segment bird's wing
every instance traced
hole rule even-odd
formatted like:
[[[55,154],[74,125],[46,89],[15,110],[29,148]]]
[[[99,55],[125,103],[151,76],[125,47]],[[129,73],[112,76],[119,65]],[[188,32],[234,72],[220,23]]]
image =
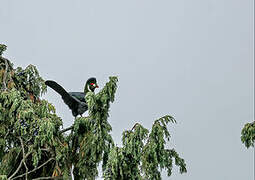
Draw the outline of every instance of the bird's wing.
[[[68,92],[70,95],[76,98],[82,102],[85,102],[86,104],[85,97],[85,93],[81,92]]]
[[[47,80],[45,83],[46,85],[50,87],[62,96],[62,98],[66,104],[67,104],[69,108],[73,110],[73,109],[77,108],[80,102],[79,101],[79,100],[73,97],[68,93],[66,91],[64,88],[54,81],[50,80]]]

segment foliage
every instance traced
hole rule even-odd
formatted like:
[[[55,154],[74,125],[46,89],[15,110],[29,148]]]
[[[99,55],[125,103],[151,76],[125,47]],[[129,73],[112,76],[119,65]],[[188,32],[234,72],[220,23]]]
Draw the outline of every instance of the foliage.
[[[244,143],[247,148],[252,147],[250,146],[254,147],[255,137],[255,121],[251,122],[253,123],[249,123],[245,124],[245,125],[241,132],[241,139],[242,143]]]
[[[168,115],[155,121],[150,132],[145,128],[141,125],[137,123],[130,131],[124,131],[122,140],[123,148],[115,147],[111,149],[106,169],[104,173],[105,179],[155,179],[161,179],[161,175],[159,169],[165,168],[168,172],[168,176],[170,176],[172,171],[173,164],[173,157],[175,160],[175,164],[180,167],[180,173],[186,172],[186,165],[183,159],[180,158],[177,152],[173,149],[165,149],[165,145],[166,143],[165,139],[166,137],[169,141],[170,135],[167,129],[167,123],[171,122],[175,122],[174,118]]]
[[[57,135],[62,122],[60,118],[56,115],[54,106],[44,100],[39,99],[40,95],[46,92],[46,87],[35,66],[30,65],[23,70],[21,67],[14,69],[12,63],[8,60],[0,56],[0,86],[1,90],[0,95],[0,174],[5,174],[9,179],[13,179],[26,176],[26,178],[30,179],[37,176],[52,175],[52,171],[47,169],[53,169],[55,163],[47,163],[42,168],[38,168],[49,159],[53,161],[56,152],[55,149],[61,145],[60,141],[64,138],[62,135]]]
[[[5,45],[0,45],[0,144],[0,179],[34,179],[38,178],[45,179],[55,178],[66,179],[70,179],[71,175],[71,167],[74,166],[73,173],[75,180],[84,179],[95,179],[98,175],[98,166],[102,161],[102,167],[105,179],[161,179],[160,172],[161,169],[167,169],[169,177],[171,175],[173,163],[173,158],[181,173],[186,172],[186,166],[184,160],[180,158],[175,150],[165,148],[166,141],[165,139],[169,140],[170,135],[167,129],[167,123],[176,121],[170,116],[165,116],[155,121],[150,132],[138,123],[130,130],[123,132],[123,147],[119,147],[115,146],[111,134],[112,127],[107,120],[109,116],[110,103],[114,101],[117,88],[117,77],[110,77],[109,80],[100,92],[96,94],[91,92],[87,93],[85,98],[88,105],[89,116],[76,118],[72,126],[66,129],[61,129],[62,125],[62,119],[55,114],[55,107],[45,100],[41,99],[41,95],[46,92],[46,86],[36,67],[32,65],[30,65],[24,69],[20,67],[14,68],[12,63],[7,59],[2,56],[3,51],[7,49]],[[71,129],[71,133],[67,134],[65,133]]]
[[[99,163],[103,160],[103,167],[104,167],[108,158],[108,154],[110,150],[114,145],[113,140],[110,134],[109,134],[112,129],[110,124],[108,123],[107,119],[109,116],[108,112],[110,107],[110,102],[114,102],[114,95],[117,88],[117,77],[110,77],[110,80],[99,93],[95,95],[95,94],[89,91],[86,95],[86,101],[88,105],[89,109],[89,116],[76,119],[74,126],[74,136],[78,138],[79,149],[79,153],[74,163],[75,167],[74,171],[75,179],[85,179],[83,178],[92,179],[98,175],[97,167]]]
[[[7,48],[7,46],[3,44],[0,44],[0,55],[1,57],[3,53]]]

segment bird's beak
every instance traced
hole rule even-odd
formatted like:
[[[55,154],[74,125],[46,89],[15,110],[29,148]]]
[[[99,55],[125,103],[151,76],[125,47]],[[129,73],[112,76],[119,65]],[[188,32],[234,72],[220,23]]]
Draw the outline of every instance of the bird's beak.
[[[94,84],[92,85],[96,88],[98,88],[100,87],[96,84]]]

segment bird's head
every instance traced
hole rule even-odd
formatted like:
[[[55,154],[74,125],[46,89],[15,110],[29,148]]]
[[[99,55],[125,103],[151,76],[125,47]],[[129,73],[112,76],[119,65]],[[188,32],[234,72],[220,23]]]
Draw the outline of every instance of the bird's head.
[[[94,92],[95,89],[99,87],[97,84],[96,78],[92,77],[88,79],[85,86],[85,93],[89,91]]]

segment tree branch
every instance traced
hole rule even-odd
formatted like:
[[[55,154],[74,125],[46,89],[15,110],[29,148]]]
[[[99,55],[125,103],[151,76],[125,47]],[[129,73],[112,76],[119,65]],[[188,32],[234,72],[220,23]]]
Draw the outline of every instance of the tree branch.
[[[139,123],[136,123],[131,130],[132,132],[134,130],[137,125],[139,125]]]
[[[27,173],[22,174],[13,178],[12,180],[22,177],[27,174],[29,174],[39,169],[48,163],[52,160],[54,160],[54,158],[51,158],[49,159],[44,163],[37,167]]]
[[[10,180],[11,180],[12,177],[16,175],[22,166],[23,162],[23,158],[15,172],[7,179]]]
[[[38,180],[51,179],[62,179],[64,177],[41,177],[32,179],[33,180]]]
[[[10,129],[7,130],[9,131],[5,134],[4,139],[6,139],[10,132]],[[11,128],[11,130],[12,130],[12,129]]]
[[[60,133],[64,133],[65,132],[73,129],[73,125],[69,127],[60,131]]]
[[[22,161],[26,169],[26,180],[27,180],[27,179],[28,173],[27,175],[28,171],[28,168],[25,161],[26,158],[24,145],[23,141],[21,137],[18,137],[19,141],[20,139],[22,150],[23,156],[23,160]]]
[[[13,179],[11,178],[13,177],[16,175],[22,166],[24,159],[22,159],[18,167],[14,173],[7,179],[9,180]],[[31,153],[31,152],[27,154],[26,153],[25,160]],[[26,174],[26,173],[25,172],[25,174]],[[15,179],[16,178],[14,178],[14,179]]]

